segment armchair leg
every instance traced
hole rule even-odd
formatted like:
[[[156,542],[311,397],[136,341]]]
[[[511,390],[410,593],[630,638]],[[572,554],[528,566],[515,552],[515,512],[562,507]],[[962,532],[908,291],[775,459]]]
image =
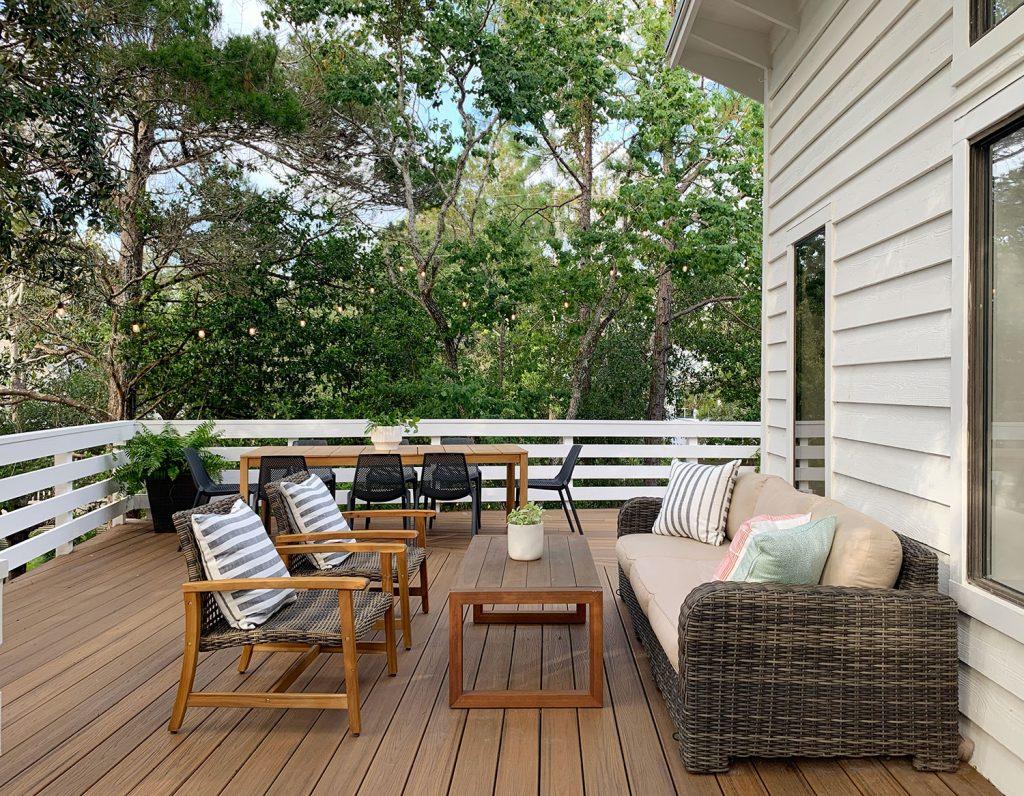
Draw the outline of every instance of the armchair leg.
[[[394,605],[385,613],[384,619],[385,631],[385,642],[388,672],[389,676],[396,676],[398,669],[395,635]],[[403,627],[408,620],[408,614],[403,614]],[[406,638],[406,649],[409,649],[409,643]]]
[[[345,676],[345,687],[350,730],[353,736],[358,736],[361,730],[358,663],[352,594],[347,591],[339,591],[339,602],[343,647],[343,657]]]
[[[424,614],[429,614],[428,576],[427,571],[427,562],[425,558],[420,565],[420,573],[421,609]]]
[[[408,569],[404,555],[402,555],[397,568],[397,572],[399,588],[399,600],[401,611],[401,618],[403,642],[404,647],[407,651],[412,648],[411,617]]]
[[[170,732],[175,733],[179,730],[182,724],[194,681],[198,661],[199,623],[199,597],[194,594],[187,594],[185,598],[185,627],[181,677],[168,728]]]
[[[238,668],[238,673],[244,673],[247,669],[251,660],[253,652],[253,645],[244,645],[239,659]]]

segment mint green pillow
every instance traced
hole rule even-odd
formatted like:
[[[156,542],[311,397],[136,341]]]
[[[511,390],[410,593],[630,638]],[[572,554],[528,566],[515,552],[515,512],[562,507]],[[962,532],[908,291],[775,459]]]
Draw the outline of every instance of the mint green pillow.
[[[809,585],[818,584],[831,547],[835,531],[836,517],[830,516],[795,527],[752,535],[728,578],[731,581]]]

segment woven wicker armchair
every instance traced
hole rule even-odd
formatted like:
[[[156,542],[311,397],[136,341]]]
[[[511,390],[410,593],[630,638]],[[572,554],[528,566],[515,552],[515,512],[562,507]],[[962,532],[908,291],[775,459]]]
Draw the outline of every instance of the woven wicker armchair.
[[[351,525],[357,519],[383,518],[412,519],[416,529],[382,530],[345,530],[338,533],[298,534],[277,481],[266,485],[265,490],[274,521],[271,525],[271,537],[287,564],[292,575],[320,577],[363,577],[371,580],[373,590],[380,590],[382,582],[381,558],[376,552],[376,544],[402,544],[402,553],[395,556],[391,578],[398,580],[403,642],[406,650],[412,647],[410,596],[420,596],[423,613],[429,613],[429,582],[427,570],[426,523],[436,512],[428,510],[402,509],[369,510],[342,512]],[[352,551],[340,567],[319,571],[303,554],[295,557],[291,549],[292,545],[339,537],[358,540],[359,549],[352,545],[338,548]],[[281,480],[300,484],[310,476],[302,471]],[[419,585],[411,585],[417,572],[419,576]],[[397,577],[397,572],[405,572],[405,577]]]
[[[350,731],[357,736],[361,729],[357,655],[363,653],[386,654],[389,676],[397,675],[397,656],[395,645],[394,596],[389,578],[382,593],[367,592],[368,579],[356,577],[235,579],[208,580],[195,540],[191,519],[192,514],[228,514],[239,495],[174,515],[174,522],[186,561],[189,581],[182,586],[185,611],[184,651],[181,677],[168,728],[173,733],[181,727],[187,708],[197,706],[340,709],[348,710]],[[271,687],[269,692],[192,692],[199,652],[237,647],[244,648],[238,671],[245,672],[253,651],[303,653]],[[229,626],[213,598],[214,592],[253,589],[289,588],[299,591],[298,598],[255,629],[241,630]],[[284,693],[320,653],[341,653],[344,661],[345,693]],[[401,553],[401,545],[391,545],[379,553],[384,571],[391,571],[392,557]],[[383,642],[361,641],[383,622],[385,637]],[[317,552],[333,552],[334,545],[318,546]]]
[[[903,565],[894,589],[715,582],[698,585],[686,598],[679,615],[679,673],[673,668],[638,601],[628,577],[619,569],[620,594],[631,614],[635,632],[648,655],[658,684],[679,734],[683,763],[690,772],[726,772],[731,757],[912,755],[914,767],[924,770],[954,770],[958,764],[958,732],[956,604],[937,591],[937,557],[924,546],[901,535]],[[625,503],[618,516],[618,535],[649,533],[660,508],[659,498],[637,498]]]

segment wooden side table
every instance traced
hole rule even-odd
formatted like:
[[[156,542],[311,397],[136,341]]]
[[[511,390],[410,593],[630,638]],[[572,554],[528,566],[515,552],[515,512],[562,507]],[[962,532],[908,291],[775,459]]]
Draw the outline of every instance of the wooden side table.
[[[505,535],[478,535],[471,540],[449,595],[449,632],[450,636],[449,703],[452,708],[595,708],[603,706],[603,589],[586,538],[573,535],[547,535],[545,541],[545,551],[540,561],[511,567],[507,552],[507,541]],[[554,690],[463,690],[463,607],[471,604],[474,624],[585,624],[589,610],[589,683],[586,689]],[[533,611],[484,610],[483,605],[541,606]],[[572,611],[543,611],[543,604],[563,604],[576,605]]]

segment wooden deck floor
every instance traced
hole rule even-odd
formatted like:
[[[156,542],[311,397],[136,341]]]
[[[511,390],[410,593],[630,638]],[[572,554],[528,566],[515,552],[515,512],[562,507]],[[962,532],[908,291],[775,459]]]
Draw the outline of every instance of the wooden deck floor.
[[[364,656],[359,667],[363,702],[363,735],[349,737],[344,713],[295,710],[190,709],[180,734],[167,733],[166,724],[179,672],[184,564],[173,536],[152,534],[142,522],[111,528],[75,551],[9,584],[5,592],[4,643],[0,650],[3,719],[0,794],[89,793],[289,794],[327,793],[500,794],[516,793],[671,794],[979,794],[996,792],[975,770],[965,765],[953,776],[916,773],[905,760],[759,761],[737,763],[727,775],[693,777],[682,768],[672,736],[673,728],[614,590],[614,511],[586,511],[582,520],[606,583],[605,639],[606,707],[599,710],[450,710],[447,705],[447,614],[443,601],[468,540],[466,514],[444,514],[431,536],[432,613],[414,617],[415,647],[399,654],[399,676],[385,677],[382,656]],[[584,627],[466,626],[466,674],[479,686],[570,685],[586,643]],[[247,675],[237,674],[233,652],[206,653],[198,670],[197,687],[217,690],[266,688],[287,666],[290,655],[258,656]],[[324,656],[305,672],[297,686],[327,691],[342,681],[340,656]],[[487,516],[484,530],[499,531],[500,515]],[[562,516],[548,512],[548,528],[565,527]]]

